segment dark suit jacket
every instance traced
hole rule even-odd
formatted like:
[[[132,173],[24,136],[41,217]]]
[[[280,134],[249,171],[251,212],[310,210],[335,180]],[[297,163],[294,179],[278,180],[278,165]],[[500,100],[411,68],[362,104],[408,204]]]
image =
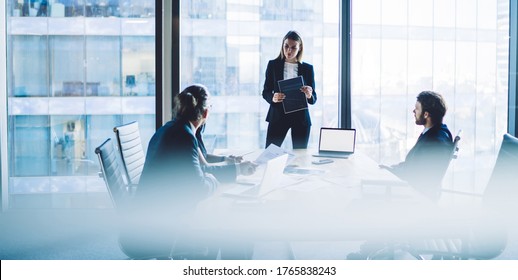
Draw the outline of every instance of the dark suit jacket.
[[[284,113],[283,107],[282,103],[274,103],[272,100],[275,92],[279,92],[278,81],[283,80],[284,78],[284,60],[278,59],[269,61],[266,71],[266,77],[262,94],[263,98],[270,104],[270,107],[266,119],[267,122],[285,121],[289,118],[295,120],[300,121],[300,123],[307,126],[311,125],[310,115],[308,110],[302,110],[287,114]],[[303,77],[305,85],[311,86],[313,90],[312,98],[307,100],[309,104],[315,104],[317,97],[315,90],[314,71],[313,66],[307,63],[298,63],[298,75]]]
[[[220,182],[232,182],[236,180],[237,172],[235,164],[223,164],[225,165],[209,166],[204,166],[202,167],[205,172],[213,174]],[[196,133],[196,138],[198,142],[199,147],[203,155],[209,163],[225,162],[225,157],[211,156],[212,160],[209,159],[206,148],[203,141],[202,132],[204,129],[204,127],[200,127]]]
[[[453,149],[453,140],[452,135],[445,124],[440,125],[436,125],[420,136],[417,142],[407,155],[405,161],[391,167],[391,171],[399,177],[414,186],[420,189],[427,194],[435,197],[440,189],[441,183],[450,161]]]
[[[169,122],[157,130],[151,139],[148,148],[145,162],[138,188],[135,194],[137,201],[148,203],[153,207],[157,207],[166,208],[163,210],[178,210],[187,211],[194,208],[198,202],[210,195],[217,185],[217,181],[212,178],[205,175],[200,165],[198,150],[198,142],[192,129],[189,122],[181,119],[177,119]]]

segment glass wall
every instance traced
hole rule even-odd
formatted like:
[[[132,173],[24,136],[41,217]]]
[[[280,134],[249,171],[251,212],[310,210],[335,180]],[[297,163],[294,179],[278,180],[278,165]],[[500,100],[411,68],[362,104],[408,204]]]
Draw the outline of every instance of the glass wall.
[[[205,84],[213,95],[213,107],[204,136],[208,143],[209,148],[255,149],[264,147],[267,124],[265,120],[269,104],[261,97],[268,61],[277,57],[281,48],[282,39],[289,30],[298,30],[304,41],[304,52],[303,61],[314,65],[315,72],[317,104],[308,106],[313,123],[310,141],[310,147],[316,148],[319,128],[323,126],[338,126],[339,21],[340,1],[336,0],[324,1],[302,0],[263,1],[253,0],[218,0],[214,1],[194,0],[181,0],[181,72],[180,82],[182,89],[193,83]],[[291,148],[291,140],[288,136],[283,145],[286,148]]]
[[[145,145],[154,132],[155,98],[155,1],[147,0],[72,1],[64,0],[7,0],[7,84],[9,189],[10,207],[24,207],[24,201],[35,202],[35,193],[47,198],[31,205],[55,207],[81,207],[74,197],[107,197],[104,183],[97,177],[98,165],[93,149],[109,137],[113,137],[112,126],[138,120]],[[416,95],[423,90],[436,90],[445,96],[449,106],[445,121],[454,134],[460,129],[464,130],[460,154],[446,180],[452,186],[478,191],[487,181],[488,171],[492,165],[507,123],[509,1],[499,0],[360,0],[352,2],[352,125],[358,132],[358,148],[379,162],[389,164],[401,161],[415,142],[422,128],[415,125],[412,112]],[[340,0],[181,0],[181,88],[193,83],[204,83],[214,96],[212,113],[205,134],[208,148],[256,149],[264,146],[268,105],[261,96],[267,62],[279,54],[282,38],[288,30],[299,30],[305,42],[304,61],[314,65],[318,102],[309,108],[313,123],[309,148],[316,148],[319,127],[323,126],[336,127],[338,123],[339,65],[339,34]],[[291,140],[287,138],[284,147],[291,148]]]
[[[33,0],[28,1],[8,0],[7,5],[7,55],[9,183],[9,206],[14,208],[35,207],[111,207],[104,183],[98,175],[100,169],[94,149],[109,137],[114,138],[113,127],[135,120],[139,121],[143,142],[146,146],[155,129],[155,0],[70,1],[66,0],[44,1]]]
[[[462,129],[463,135],[460,145],[460,154],[445,181],[445,186],[479,192],[485,186],[503,135],[507,129],[509,1],[499,0],[458,1],[442,0],[362,0],[352,2],[352,110],[353,126],[359,130],[358,146],[381,163],[390,164],[402,161],[424,127],[415,125],[412,111],[414,107],[416,94],[424,90],[433,90],[442,93],[446,99],[449,109],[444,120],[453,134]]]

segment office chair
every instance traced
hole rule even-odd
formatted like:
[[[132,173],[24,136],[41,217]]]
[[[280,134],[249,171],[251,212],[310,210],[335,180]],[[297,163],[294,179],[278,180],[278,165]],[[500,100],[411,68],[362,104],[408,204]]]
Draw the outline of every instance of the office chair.
[[[124,169],[126,176],[131,184],[138,185],[143,168],[144,167],[145,157],[141,141],[138,123],[135,121],[130,123],[114,127],[113,130],[116,136],[118,148],[122,159]]]
[[[109,138],[94,150],[98,157],[101,170],[99,175],[103,178],[106,185],[114,207],[117,210],[120,224],[119,227],[125,229],[120,232],[118,241],[120,249],[130,258],[143,258],[139,255],[137,255],[125,246],[124,242],[121,242],[121,237],[124,231],[127,227],[126,219],[129,217],[125,216],[130,208],[131,196],[134,193],[130,190],[131,186],[128,182],[120,154],[114,147],[112,140]]]
[[[180,248],[182,244],[176,245],[177,237],[173,234],[169,235],[163,234],[156,235],[163,227],[157,229],[145,211],[143,212],[133,204],[133,196],[135,192],[135,186],[129,183],[127,179],[122,161],[121,154],[115,148],[110,138],[109,138],[94,150],[98,157],[101,169],[100,176],[104,179],[114,206],[118,213],[120,231],[118,241],[120,249],[131,259],[190,259],[201,258],[210,253],[206,247],[186,248]]]
[[[383,197],[389,200],[392,196],[392,189],[398,187],[408,187],[409,185],[407,182],[399,180],[389,180],[367,179],[361,179],[361,192],[363,197]],[[457,134],[454,138],[451,153],[449,159],[444,166],[440,166],[441,170],[440,172],[441,182],[445,176],[449,166],[453,160],[458,158],[459,152],[459,143],[462,137],[462,129],[460,129]],[[369,189],[369,186],[380,186],[385,188],[385,191],[380,193],[379,191],[372,191],[372,189]],[[442,190],[438,190],[439,192]]]
[[[127,180],[120,153],[115,149],[111,139],[109,138],[94,150],[99,160],[101,171],[99,175],[103,178],[114,206],[118,213],[120,231],[118,240],[119,246],[123,253],[132,259],[170,259],[170,249],[166,249],[159,253],[152,252],[149,250],[142,250],[140,243],[145,244],[146,240],[138,238],[134,233],[136,228],[133,217],[136,213],[131,205],[132,196],[134,193],[132,186]]]
[[[518,187],[516,183],[518,180],[518,138],[509,134],[505,134],[491,175],[485,190],[482,196],[483,223],[471,229],[463,238],[451,239],[437,239],[421,241],[411,245],[417,254],[423,255],[428,254],[433,255],[435,259],[491,259],[496,257],[502,253],[506,246],[507,240],[507,231],[510,226],[517,226],[516,214],[518,211]],[[472,195],[465,192],[464,195]],[[461,192],[455,192],[457,195]]]
[[[463,132],[462,129],[460,129],[455,137],[453,143],[453,147],[450,161],[451,163],[451,160],[456,159],[458,158],[459,150],[459,143],[461,139],[462,133]]]
[[[347,258],[356,259],[393,259],[397,252],[401,254],[407,254],[416,259],[424,259],[418,251],[408,242],[402,241],[403,242],[373,243],[369,242],[362,244],[360,253],[353,253]],[[364,199],[374,199],[393,200],[398,198],[398,195],[394,194],[394,189],[399,188],[411,187],[407,182],[398,180],[361,179],[361,194]],[[450,157],[444,166],[440,166],[440,171],[441,181],[443,180],[450,165],[453,160],[458,158],[459,152],[459,143],[462,137],[462,129],[460,129],[454,138]],[[445,240],[443,241],[437,241],[436,248],[460,248],[460,242],[456,240]],[[433,200],[438,200],[443,189],[436,189],[438,190],[425,194]],[[380,192],[379,187],[385,188]]]
[[[104,179],[110,196],[115,208],[118,209],[124,207],[129,198],[131,192],[129,189],[130,185],[128,184],[126,174],[125,176],[119,153],[114,148],[110,137],[94,150],[97,155],[99,160],[101,171],[99,175]]]
[[[518,227],[516,216],[518,209],[518,187],[516,183],[518,176],[518,138],[509,134],[505,134],[490,178],[483,194],[481,195],[456,191],[443,190],[443,192],[450,192],[455,194],[476,197],[481,197],[481,209],[476,218],[479,223],[471,226],[456,238],[443,238],[427,239],[398,244],[396,247],[382,249],[371,254],[370,258],[375,259],[386,258],[395,248],[409,252],[417,259],[424,259],[424,255],[432,255],[432,259],[492,259],[500,255],[507,245],[507,233],[511,226]]]

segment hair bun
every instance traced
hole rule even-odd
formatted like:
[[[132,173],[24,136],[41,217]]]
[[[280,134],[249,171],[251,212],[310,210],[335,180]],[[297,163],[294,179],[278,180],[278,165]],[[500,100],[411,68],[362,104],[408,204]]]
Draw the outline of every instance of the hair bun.
[[[196,120],[201,118],[205,109],[207,105],[208,93],[206,89],[203,85],[193,85],[188,87],[178,94],[175,98],[173,113],[177,118],[185,118],[191,120]]]

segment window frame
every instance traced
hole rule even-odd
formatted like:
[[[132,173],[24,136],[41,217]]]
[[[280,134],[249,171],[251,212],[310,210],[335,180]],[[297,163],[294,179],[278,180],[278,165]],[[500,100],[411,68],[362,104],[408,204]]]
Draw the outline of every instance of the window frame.
[[[2,92],[0,103],[1,108],[0,109],[0,178],[1,182],[0,199],[0,211],[5,211],[8,207],[8,179],[9,175],[8,168],[8,155],[7,142],[8,144],[7,133],[8,128],[7,125],[7,72],[7,65],[7,44],[0,44],[0,53],[5,54],[0,56],[0,92]],[[7,1],[5,5],[0,5],[0,36],[5,43],[7,38],[6,21],[6,15]]]
[[[517,1],[510,1],[509,8],[510,8],[509,15],[509,72],[508,99],[508,133],[509,133],[516,137],[518,136],[518,63],[518,5]]]

